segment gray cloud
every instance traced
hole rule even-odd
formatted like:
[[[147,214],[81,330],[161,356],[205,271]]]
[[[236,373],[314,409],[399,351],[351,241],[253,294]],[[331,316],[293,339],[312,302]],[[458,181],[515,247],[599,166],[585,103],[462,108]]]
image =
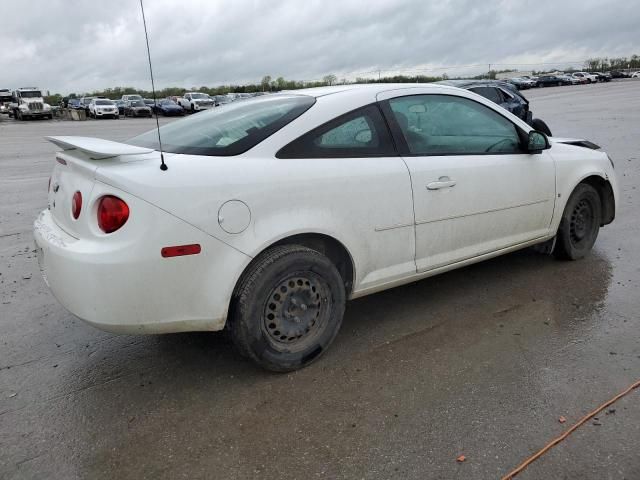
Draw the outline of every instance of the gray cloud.
[[[275,1],[247,0],[221,1],[203,0],[146,0],[146,11],[157,87],[214,85],[258,81],[265,74],[303,80],[317,79],[328,73],[352,77],[358,72],[391,71],[414,68],[441,75],[440,66],[531,63],[580,61],[590,56],[625,56],[640,52],[640,9],[628,0],[502,1],[455,0],[432,2],[421,0],[279,0]],[[0,31],[0,87],[37,86],[57,92],[86,91],[112,86],[149,86],[144,34],[138,0],[111,0],[106,2],[91,0],[2,0],[3,27]],[[448,75],[486,71],[485,67],[449,68]]]

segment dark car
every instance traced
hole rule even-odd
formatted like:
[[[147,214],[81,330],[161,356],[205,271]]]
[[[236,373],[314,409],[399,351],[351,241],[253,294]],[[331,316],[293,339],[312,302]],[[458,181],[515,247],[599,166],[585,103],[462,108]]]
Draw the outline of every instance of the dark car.
[[[607,82],[611,81],[611,77],[612,78],[610,73],[596,72],[589,72],[593,75],[595,75],[598,77],[598,81],[601,82]]]
[[[466,89],[478,94],[488,99],[504,108],[530,125],[535,129],[551,137],[551,131],[544,121],[534,117],[529,107],[529,102],[518,90],[515,86],[509,83],[501,81],[485,80],[448,80],[435,83]]]
[[[79,109],[83,108],[79,99],[75,98],[69,98],[67,102],[67,108],[74,109]]]
[[[140,100],[133,100],[125,102],[124,112],[125,116],[138,117],[152,117],[152,109],[146,105],[144,101]]]
[[[158,103],[152,99],[145,98],[144,100],[143,100],[145,104],[153,110],[155,105]]]
[[[571,81],[565,77],[562,77],[554,75],[543,75],[539,76],[535,86],[540,87],[555,86],[572,85]]]
[[[182,107],[172,100],[169,99],[159,100],[154,109],[155,112],[164,116],[169,116],[184,115],[184,111]]]
[[[215,107],[227,104],[232,103],[233,100],[228,96],[226,95],[216,95],[212,98],[214,99],[214,103]]]
[[[121,115],[125,115],[125,110],[126,102],[122,100],[116,100],[113,102],[115,102],[118,108],[120,116]]]
[[[626,72],[613,70],[613,71],[610,72],[611,77],[615,79],[622,78],[630,78],[630,75],[627,73]]]
[[[517,77],[510,78],[508,82],[515,86],[518,90],[528,89],[531,87],[531,83],[527,80]]]

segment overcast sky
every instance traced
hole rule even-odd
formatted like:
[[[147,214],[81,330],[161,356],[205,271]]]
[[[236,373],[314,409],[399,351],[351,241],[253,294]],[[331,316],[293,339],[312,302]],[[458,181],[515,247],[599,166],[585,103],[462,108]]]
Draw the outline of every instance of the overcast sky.
[[[430,69],[432,74],[480,73],[489,67],[435,69],[442,66],[532,63],[581,61],[590,56],[627,56],[640,53],[640,9],[636,0],[533,0],[436,0],[145,0],[152,58],[157,87],[176,86],[188,87],[259,81],[265,75],[301,80],[319,79],[330,73],[351,79],[357,73],[377,70]],[[148,68],[139,0],[0,0],[0,88],[34,86],[64,94],[118,86],[149,88]]]

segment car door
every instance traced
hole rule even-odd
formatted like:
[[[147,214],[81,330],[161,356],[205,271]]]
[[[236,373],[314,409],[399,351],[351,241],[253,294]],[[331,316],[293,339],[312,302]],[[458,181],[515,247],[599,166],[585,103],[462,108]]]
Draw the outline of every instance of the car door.
[[[435,94],[391,96],[381,104],[393,132],[396,142],[410,171],[414,198],[414,210],[416,229],[416,263],[418,272],[424,272],[530,241],[548,235],[554,206],[555,188],[555,167],[552,157],[545,152],[538,154],[525,153],[521,148],[523,137],[517,126],[495,108],[463,96]]]
[[[312,130],[281,149],[277,154],[278,159],[293,159],[287,165],[285,175],[292,179],[300,176],[307,179],[312,175],[313,183],[310,189],[305,182],[294,182],[286,195],[292,197],[313,195],[318,206],[333,210],[331,223],[347,241],[357,267],[355,288],[360,291],[374,289],[381,285],[415,275],[415,240],[412,189],[409,171],[394,147],[389,130],[377,104],[373,103],[340,116]],[[323,221],[324,214],[311,211],[305,216],[311,224]],[[303,188],[299,195],[294,192],[296,188]]]

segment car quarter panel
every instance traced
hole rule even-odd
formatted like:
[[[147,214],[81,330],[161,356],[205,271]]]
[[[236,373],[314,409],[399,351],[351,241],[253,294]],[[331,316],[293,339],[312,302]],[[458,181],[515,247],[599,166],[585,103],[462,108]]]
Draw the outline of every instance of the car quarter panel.
[[[229,300],[234,286],[227,280],[247,265],[251,259],[246,255],[166,212],[132,195],[97,181],[78,221],[96,217],[97,201],[104,195],[116,195],[127,203],[130,209],[129,219],[121,229],[109,235],[103,234],[95,225],[78,238],[71,236],[59,227],[49,210],[44,210],[35,221],[34,234],[44,278],[61,304],[76,316],[104,330],[119,333],[158,333],[201,330],[218,330],[224,328]],[[163,247],[199,243],[203,251],[197,255],[163,258],[160,251]]]

